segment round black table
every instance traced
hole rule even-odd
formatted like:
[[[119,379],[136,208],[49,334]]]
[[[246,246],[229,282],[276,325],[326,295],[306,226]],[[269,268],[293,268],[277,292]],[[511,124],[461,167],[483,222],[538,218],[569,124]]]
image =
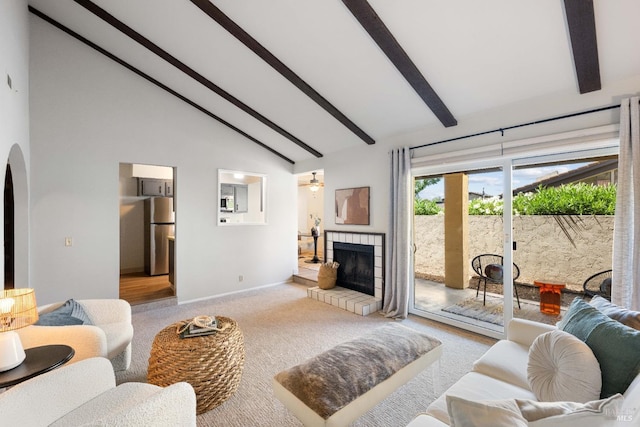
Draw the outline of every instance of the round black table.
[[[0,372],[0,388],[4,388],[13,386],[36,376],[54,369],[62,365],[68,361],[74,356],[75,352],[72,347],[65,345],[46,345],[27,349],[25,351],[26,358],[19,366],[4,372]]]

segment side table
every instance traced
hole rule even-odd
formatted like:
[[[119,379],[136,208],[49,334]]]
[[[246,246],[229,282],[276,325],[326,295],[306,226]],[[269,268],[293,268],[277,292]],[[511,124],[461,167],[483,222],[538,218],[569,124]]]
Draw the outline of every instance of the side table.
[[[241,379],[245,357],[243,335],[235,320],[217,315],[218,328],[224,329],[213,334],[182,339],[176,332],[177,328],[186,324],[189,320],[175,323],[161,330],[154,339],[149,360],[147,379],[149,383],[164,387],[182,381],[190,383],[195,390],[197,403],[196,413],[201,414],[218,406],[228,399],[237,389]]]
[[[67,362],[74,356],[75,352],[72,347],[65,345],[46,345],[30,348],[25,350],[26,357],[22,364],[10,370],[0,373],[0,388],[4,388],[13,386],[41,374],[52,370],[62,365]]]
[[[561,310],[561,294],[566,285],[547,281],[534,281],[535,286],[539,287],[540,297],[540,312],[552,315],[559,315]]]

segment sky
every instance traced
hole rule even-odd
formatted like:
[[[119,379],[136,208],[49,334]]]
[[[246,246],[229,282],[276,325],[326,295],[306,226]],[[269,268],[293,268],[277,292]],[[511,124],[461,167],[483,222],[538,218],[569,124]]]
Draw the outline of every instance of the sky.
[[[517,169],[513,171],[512,180],[512,186],[515,188],[530,184],[542,178],[555,174],[563,173],[585,165],[588,163],[574,163],[568,164],[545,166],[534,166],[524,169]],[[475,173],[469,174],[469,192],[483,193],[488,197],[501,195],[503,191],[502,188],[503,172],[486,172],[484,173]],[[420,194],[422,199],[444,198],[444,183],[441,179],[440,182],[434,185],[426,187]]]

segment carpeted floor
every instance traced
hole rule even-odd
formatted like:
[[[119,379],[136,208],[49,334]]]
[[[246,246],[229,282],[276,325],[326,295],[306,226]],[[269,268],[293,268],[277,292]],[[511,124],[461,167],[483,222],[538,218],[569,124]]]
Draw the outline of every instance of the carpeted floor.
[[[156,333],[171,323],[201,315],[218,315],[230,317],[237,321],[244,334],[246,359],[243,376],[238,391],[222,405],[198,417],[198,426],[244,427],[249,426],[297,426],[301,425],[272,394],[271,379],[278,372],[301,362],[339,343],[353,339],[386,323],[394,321],[377,314],[362,317],[330,305],[307,298],[305,285],[285,284],[184,305],[160,308],[133,314],[134,333],[132,365],[128,371],[117,374],[118,383],[130,381],[145,382],[151,344]],[[358,420],[354,425],[358,427],[382,427],[405,426],[433,400],[471,368],[473,362],[483,354],[495,340],[474,334],[411,315],[402,324],[428,333],[441,340],[444,345],[439,371],[439,388],[434,395],[431,373],[427,370],[396,391],[385,400]]]

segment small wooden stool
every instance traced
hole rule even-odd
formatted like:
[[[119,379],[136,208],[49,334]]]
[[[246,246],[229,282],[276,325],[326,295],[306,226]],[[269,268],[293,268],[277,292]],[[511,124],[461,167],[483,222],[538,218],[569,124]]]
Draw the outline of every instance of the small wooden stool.
[[[211,335],[181,339],[176,332],[178,327],[186,324],[189,320],[176,323],[164,328],[155,336],[150,354],[147,381],[152,384],[164,387],[178,382],[185,381],[192,385],[195,391],[197,403],[196,413],[201,414],[218,406],[228,399],[237,389],[241,379],[245,357],[243,334],[233,319],[217,316],[218,328],[226,328]]]

